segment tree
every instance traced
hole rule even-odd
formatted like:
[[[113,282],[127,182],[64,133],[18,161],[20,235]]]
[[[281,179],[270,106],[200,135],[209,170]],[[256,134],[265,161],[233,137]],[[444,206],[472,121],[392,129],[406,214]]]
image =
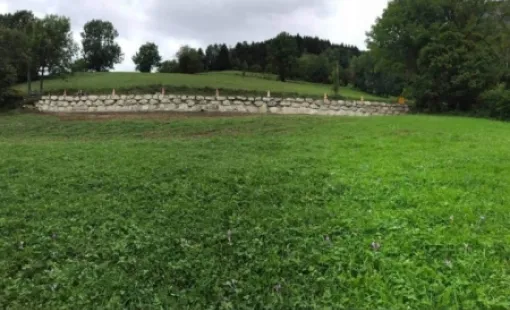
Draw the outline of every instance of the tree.
[[[245,61],[243,61],[242,65],[241,63],[241,68],[243,77],[246,76],[246,72],[249,68],[247,62]]]
[[[335,95],[338,95],[340,87],[340,74],[339,63],[336,63],[336,66],[333,71],[332,76],[333,87],[332,88]]]
[[[123,55],[120,47],[114,40],[119,36],[118,32],[114,27],[112,23],[107,21],[99,20],[94,19],[86,23],[84,27],[84,31],[81,33],[83,49],[83,55],[88,65],[88,69],[94,70],[98,72],[107,71],[114,68],[114,65],[123,62]]]
[[[230,70],[232,68],[231,64],[230,55],[228,47],[224,44],[220,46],[220,48],[217,61],[216,70],[222,71],[226,70]]]
[[[85,59],[83,58],[79,58],[74,61],[71,66],[71,72],[75,73],[80,72],[86,72],[87,70],[87,63]]]
[[[498,42],[497,19],[498,2],[487,0],[466,0],[462,1],[444,0],[395,0],[389,4],[383,15],[376,23],[368,34],[368,46],[375,63],[374,73],[388,72],[404,81],[410,92],[417,101],[418,107],[427,107],[431,109],[467,110],[472,108],[483,90],[494,86],[504,74],[494,42]]]
[[[10,87],[16,82],[17,74],[17,65],[25,63],[27,56],[26,52],[28,44],[28,40],[26,36],[23,32],[0,26],[0,107],[4,106],[11,96]]]
[[[72,38],[71,26],[69,18],[55,15],[48,15],[37,23],[36,37],[34,41],[38,42],[34,48],[40,75],[40,92],[42,92],[45,73],[58,74],[66,73],[71,71],[72,61],[77,52],[78,48]]]
[[[159,65],[158,70],[159,73],[178,73],[179,71],[179,63],[175,60],[166,60],[168,61],[164,61]]]
[[[37,20],[32,11],[23,10],[10,14],[0,15],[0,25],[10,29],[23,32],[25,34],[27,41],[25,52],[26,58],[25,57],[26,62],[17,64],[17,83],[27,82],[27,89],[29,94],[31,91],[31,82],[32,78],[37,76],[38,70],[34,53],[34,48],[36,44],[35,35]]]
[[[303,54],[298,60],[294,70],[294,76],[300,79],[311,82],[318,83],[330,83],[331,65],[327,58],[323,55]]]
[[[154,43],[148,42],[141,46],[139,50],[132,58],[133,61],[136,65],[136,70],[142,72],[146,73],[151,72],[153,67],[158,67],[162,59],[159,53],[158,46]]]
[[[286,32],[282,32],[271,42],[269,51],[270,57],[274,66],[277,70],[279,78],[284,83],[296,62],[298,50],[295,38]]]
[[[203,71],[203,65],[202,60],[197,50],[188,46],[184,46],[179,49],[176,56],[178,60],[179,66],[179,72],[184,73],[192,74],[197,73]]]

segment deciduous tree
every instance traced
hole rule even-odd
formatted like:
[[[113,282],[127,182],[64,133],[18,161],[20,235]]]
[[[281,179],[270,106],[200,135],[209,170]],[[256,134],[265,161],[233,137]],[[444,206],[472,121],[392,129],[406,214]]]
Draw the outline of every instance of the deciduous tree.
[[[107,21],[99,20],[94,19],[86,23],[84,27],[84,31],[81,33],[84,59],[87,60],[88,68],[99,72],[113,69],[115,64],[121,63],[123,60],[123,55],[120,47],[114,40],[120,35],[111,22]]]
[[[140,47],[139,51],[134,55],[132,59],[136,66],[136,70],[147,73],[152,71],[153,67],[158,67],[161,61],[161,57],[159,53],[158,46],[152,42],[148,42]]]

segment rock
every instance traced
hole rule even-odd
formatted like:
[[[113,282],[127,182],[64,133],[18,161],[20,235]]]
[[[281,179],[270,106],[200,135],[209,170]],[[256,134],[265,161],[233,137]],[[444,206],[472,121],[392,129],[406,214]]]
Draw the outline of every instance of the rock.
[[[221,105],[228,106],[231,104],[230,100],[225,100],[221,103],[223,104]]]
[[[255,101],[254,104],[256,107],[262,107],[264,104],[264,102],[259,100],[257,101]]]
[[[160,103],[159,99],[152,99],[148,102],[152,105],[155,105]]]
[[[189,99],[185,102],[187,102],[187,106],[189,107],[193,107],[195,105],[195,101],[193,99]]]
[[[148,103],[148,100],[152,99],[154,97],[151,95],[145,95],[144,94],[143,99],[147,100]]]

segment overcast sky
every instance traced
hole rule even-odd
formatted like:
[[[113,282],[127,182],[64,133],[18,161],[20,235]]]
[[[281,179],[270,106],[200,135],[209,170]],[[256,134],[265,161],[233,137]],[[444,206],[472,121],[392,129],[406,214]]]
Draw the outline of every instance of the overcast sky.
[[[164,59],[172,59],[181,45],[187,44],[194,47],[205,47],[211,43],[225,43],[232,45],[240,41],[259,41],[271,38],[283,30],[295,34],[317,36],[330,40],[335,43],[345,43],[355,45],[362,49],[365,48],[365,33],[382,13],[389,0],[105,0],[0,0],[0,13],[12,12],[23,9],[31,10],[38,16],[49,14],[65,15],[71,18],[75,40],[80,42],[80,32],[87,21],[93,19],[102,19],[111,21],[120,33],[118,40],[125,55],[124,62],[116,66],[116,71],[131,71],[135,69],[131,58],[141,44],[148,41],[157,43]]]

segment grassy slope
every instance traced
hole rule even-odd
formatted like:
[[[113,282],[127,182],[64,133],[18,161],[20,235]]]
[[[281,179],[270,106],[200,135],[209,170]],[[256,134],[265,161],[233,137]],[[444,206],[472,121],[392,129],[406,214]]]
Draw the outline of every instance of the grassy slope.
[[[194,75],[180,74],[161,74],[157,73],[149,74],[130,72],[98,73],[94,73],[78,74],[65,80],[61,79],[55,79],[46,81],[44,87],[45,91],[70,89],[92,91],[99,89],[109,91],[113,88],[123,88],[153,85],[186,86],[192,88],[217,88],[235,90],[244,90],[253,91],[261,95],[265,95],[268,90],[281,93],[295,93],[303,95],[323,96],[324,93],[331,93],[331,87],[327,85],[298,82],[289,82],[285,83],[274,80],[264,79],[257,75],[250,75],[246,77],[241,76],[235,72],[218,72]],[[377,100],[382,98],[345,87],[339,92],[342,96],[358,100],[363,96],[367,100]],[[19,85],[15,88],[24,91],[26,90],[26,85]]]
[[[462,118],[432,117],[329,118],[323,117],[252,117],[233,119],[197,119],[162,121],[147,120],[90,122],[63,121],[47,116],[15,115],[0,117],[0,227],[0,304],[12,309],[59,308],[91,309],[156,308],[163,304],[170,309],[312,309],[480,309],[508,309],[510,238],[510,166],[508,158],[510,124]],[[382,245],[379,252],[373,252],[370,245],[374,240]],[[231,246],[226,238],[231,229]]]

